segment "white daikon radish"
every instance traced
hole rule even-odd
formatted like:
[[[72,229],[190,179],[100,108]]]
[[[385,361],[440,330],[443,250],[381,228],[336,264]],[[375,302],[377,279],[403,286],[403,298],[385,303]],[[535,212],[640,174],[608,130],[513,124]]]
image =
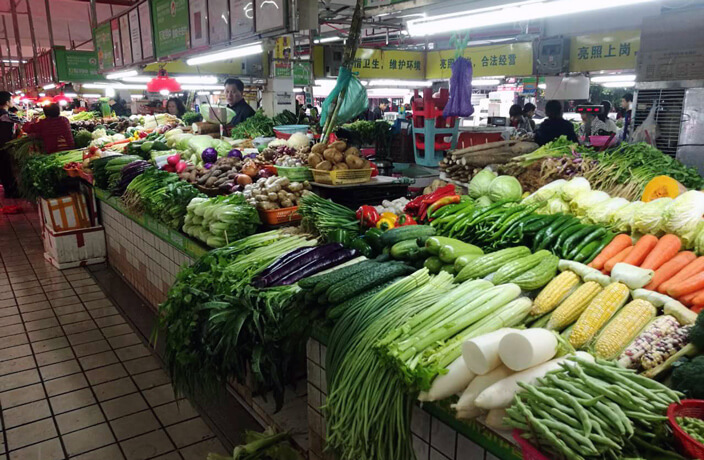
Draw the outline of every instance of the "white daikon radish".
[[[488,412],[486,417],[485,424],[489,427],[498,430],[509,430],[512,428],[504,423],[504,417],[508,416],[506,415],[506,409],[493,409]]]
[[[511,328],[503,328],[466,341],[462,345],[462,355],[467,366],[471,371],[477,375],[485,375],[500,365],[501,361],[499,357],[499,344],[504,336],[509,333],[518,330]]]
[[[555,370],[560,369],[560,364],[564,362],[571,363],[568,358],[575,355],[585,360],[593,362],[594,358],[588,353],[579,351],[572,355],[567,355],[547,362],[530,369],[525,370],[514,374],[492,385],[479,394],[475,401],[476,406],[482,409],[488,410],[509,407],[516,393],[521,390],[517,382],[522,382],[530,384],[535,384],[539,378],[543,377],[549,372]]]
[[[475,407],[471,409],[466,411],[457,412],[456,414],[456,418],[462,420],[468,420],[476,418],[481,415],[484,411]]]
[[[534,328],[517,331],[513,331],[506,334],[501,340],[498,348],[500,360],[510,369],[514,371],[520,371],[531,368],[548,361],[554,357],[557,353],[558,341],[555,333],[549,330],[540,328]]]
[[[475,376],[466,366],[462,357],[460,356],[447,367],[448,372],[435,378],[432,383],[430,390],[426,392],[421,392],[418,398],[421,401],[438,401],[449,397],[460,392],[467,387]]]
[[[513,374],[513,372],[504,365],[501,365],[484,376],[478,376],[473,380],[462,394],[459,400],[456,404],[450,406],[458,412],[466,412],[476,410],[475,403],[476,398],[487,388]]]

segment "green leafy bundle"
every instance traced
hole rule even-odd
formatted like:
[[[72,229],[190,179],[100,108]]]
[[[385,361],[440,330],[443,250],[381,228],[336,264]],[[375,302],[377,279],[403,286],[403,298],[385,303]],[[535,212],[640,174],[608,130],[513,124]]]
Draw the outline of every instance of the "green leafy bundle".
[[[62,181],[68,177],[63,167],[69,163],[82,161],[82,153],[79,149],[71,151],[61,152],[49,155],[36,155],[28,157],[25,163],[21,166],[20,173],[20,192],[23,197],[31,201],[35,201],[38,197],[51,198],[61,195]]]
[[[258,211],[246,201],[242,194],[234,194],[227,196],[220,196],[212,198],[198,197],[192,199],[188,205],[183,227],[185,233],[202,241],[211,247],[221,247],[255,232],[260,222]]]
[[[206,460],[304,460],[303,456],[291,446],[290,442],[291,436],[287,433],[276,433],[273,428],[269,427],[261,433],[250,431],[246,431],[244,436],[246,444],[235,447],[232,456],[225,457],[217,454],[210,453]]]
[[[259,110],[251,117],[233,127],[230,132],[230,137],[236,139],[244,139],[262,137],[273,137],[274,135],[273,128],[274,124],[273,120],[264,114],[263,111]]]

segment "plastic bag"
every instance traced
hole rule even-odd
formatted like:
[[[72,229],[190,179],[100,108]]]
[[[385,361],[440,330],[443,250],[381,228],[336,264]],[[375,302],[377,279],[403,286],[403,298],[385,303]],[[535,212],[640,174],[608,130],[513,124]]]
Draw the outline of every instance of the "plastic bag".
[[[452,73],[450,81],[450,93],[449,100],[443,111],[444,117],[451,117],[455,116],[462,117],[469,117],[474,113],[474,109],[471,103],[473,70],[471,61],[463,57],[459,57],[454,62],[452,66]]]
[[[228,124],[236,115],[234,111],[222,105],[201,104],[199,107],[199,113],[203,116],[203,121],[218,124]]]
[[[630,141],[630,143],[636,143],[645,142],[657,148],[656,141],[658,135],[658,128],[655,116],[657,109],[657,105],[654,104],[645,120],[634,132]]]
[[[322,104],[322,111],[320,119],[320,125],[324,127],[331,103],[340,93],[343,88],[346,88],[346,92],[336,116],[336,124],[341,124],[352,119],[367,109],[368,105],[368,101],[366,89],[356,77],[347,69],[341,66],[335,87]]]

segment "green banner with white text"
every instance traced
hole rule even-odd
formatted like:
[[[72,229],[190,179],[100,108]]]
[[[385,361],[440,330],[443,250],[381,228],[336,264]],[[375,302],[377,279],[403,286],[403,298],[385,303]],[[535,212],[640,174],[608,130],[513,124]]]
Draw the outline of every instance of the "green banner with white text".
[[[187,0],[151,0],[151,6],[152,18],[154,29],[154,40],[157,58],[168,56],[180,53],[187,50],[190,44],[189,31],[189,13]]]
[[[94,32],[95,42],[95,48],[97,53],[98,63],[98,67],[101,71],[112,69],[114,66],[114,60],[112,35],[109,21],[105,23],[97,26]]]

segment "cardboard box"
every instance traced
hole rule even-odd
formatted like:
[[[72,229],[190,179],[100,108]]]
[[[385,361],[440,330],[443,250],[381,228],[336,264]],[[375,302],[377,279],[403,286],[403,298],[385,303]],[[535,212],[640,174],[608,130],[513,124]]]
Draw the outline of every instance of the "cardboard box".
[[[45,258],[57,268],[64,269],[106,262],[106,245],[104,228],[100,226],[60,232],[54,231],[45,224],[42,234],[45,253]]]
[[[87,228],[91,227],[91,215],[89,211],[86,198],[83,194],[75,193],[70,194],[70,195],[58,198],[48,199],[41,198],[41,203],[40,210],[44,225],[56,232],[66,231]]]

